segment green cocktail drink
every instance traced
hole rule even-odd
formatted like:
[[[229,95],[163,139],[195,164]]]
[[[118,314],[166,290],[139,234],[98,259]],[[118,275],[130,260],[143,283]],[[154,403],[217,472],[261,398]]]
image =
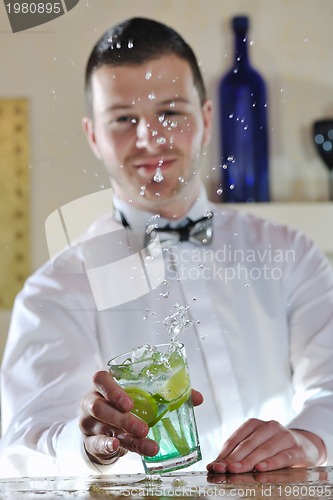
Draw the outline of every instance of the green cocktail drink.
[[[159,453],[153,457],[142,457],[146,473],[155,473],[166,472],[186,467],[200,460],[201,456],[191,396],[191,387],[184,346],[178,342],[153,346],[144,346],[135,350],[112,359],[108,364],[112,375],[134,401],[133,413],[144,420],[150,427],[148,437],[156,441],[159,445]]]

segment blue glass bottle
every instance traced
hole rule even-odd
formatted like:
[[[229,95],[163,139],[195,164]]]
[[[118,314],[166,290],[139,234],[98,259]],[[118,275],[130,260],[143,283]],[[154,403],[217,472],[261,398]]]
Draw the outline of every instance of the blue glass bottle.
[[[269,201],[269,180],[267,106],[267,95],[265,82],[258,72],[251,67],[248,54],[247,32],[249,27],[249,19],[245,16],[238,16],[231,19],[235,38],[235,59],[233,68],[225,74],[221,81],[219,89],[220,120],[222,155],[222,175],[223,201],[230,202],[260,202]]]

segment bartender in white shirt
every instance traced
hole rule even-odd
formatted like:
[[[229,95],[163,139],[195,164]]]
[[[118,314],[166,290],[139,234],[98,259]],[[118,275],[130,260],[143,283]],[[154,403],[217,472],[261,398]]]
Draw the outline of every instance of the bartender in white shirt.
[[[324,255],[299,232],[208,202],[198,171],[203,150],[209,142],[212,119],[212,103],[207,99],[204,84],[193,52],[179,35],[166,26],[151,20],[135,18],[124,22],[105,33],[94,48],[88,62],[86,74],[87,115],[83,123],[90,147],[106,168],[113,188],[115,212],[99,219],[82,239],[83,243],[64,253],[56,266],[48,262],[28,280],[16,300],[2,367],[2,414],[3,436],[1,444],[0,471],[1,476],[26,475],[136,472],[142,469],[139,454],[154,455],[157,451],[156,442],[147,439],[148,426],[131,413],[133,402],[106,371],[107,360],[140,344],[162,342],[168,337],[163,321],[176,303],[187,304],[193,326],[183,334],[190,368],[203,461],[191,467],[216,472],[266,471],[291,466],[311,466],[333,463],[333,436],[331,430],[333,414],[333,272]],[[147,244],[147,226],[161,227],[181,225],[180,235],[165,232],[166,242],[163,252],[164,277],[156,287],[123,303],[107,303],[112,294],[116,297],[122,285],[112,276],[106,279],[110,297],[97,296],[93,289],[96,267],[87,265],[91,240],[107,251],[98,253],[99,264],[105,263],[106,255],[121,266],[121,254],[109,237],[115,227],[124,234],[123,247],[137,252]]]

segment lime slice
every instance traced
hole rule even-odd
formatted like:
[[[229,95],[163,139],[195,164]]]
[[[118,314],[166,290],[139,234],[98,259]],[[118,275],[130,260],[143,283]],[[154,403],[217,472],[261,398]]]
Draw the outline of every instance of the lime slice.
[[[125,389],[127,393],[134,402],[134,407],[131,412],[133,413],[143,420],[150,426],[153,424],[156,419],[158,412],[158,406],[156,402],[152,396],[148,393],[138,388],[134,387],[130,387]]]
[[[188,390],[177,399],[169,403],[168,409],[170,413],[171,412],[178,409],[179,408],[189,399],[191,392],[190,387]]]
[[[166,381],[164,385],[159,392],[159,396],[165,401],[169,403],[170,402],[177,400],[185,393],[189,392],[190,386],[190,382],[188,372],[185,366],[182,366],[175,374]]]
[[[177,450],[181,456],[185,456],[189,453],[190,449],[185,436],[182,426],[181,431],[179,435],[170,418],[162,418],[163,425],[170,439]]]

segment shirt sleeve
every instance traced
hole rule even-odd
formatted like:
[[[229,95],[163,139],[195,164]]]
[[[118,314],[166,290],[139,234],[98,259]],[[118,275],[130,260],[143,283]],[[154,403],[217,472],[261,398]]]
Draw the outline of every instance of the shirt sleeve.
[[[332,369],[333,349],[333,269],[328,260],[314,244],[301,234],[297,232],[295,258],[287,274],[288,290],[286,301],[289,308],[290,350],[290,359],[295,393],[293,404],[296,415],[289,423],[288,427],[306,430],[317,434],[325,443],[327,451],[327,464],[333,464],[333,437],[332,432],[333,410],[333,373]]]
[[[91,375],[98,370],[103,369],[97,337],[93,334],[95,327],[95,308],[84,274],[55,272],[49,265],[29,279],[15,301],[10,330],[2,364],[1,391],[2,430],[0,475],[4,477],[15,476],[37,476],[42,474],[57,475],[63,473],[74,475],[80,473],[101,474],[88,459],[82,445],[82,437],[78,426],[79,404],[81,399],[92,387]]]

